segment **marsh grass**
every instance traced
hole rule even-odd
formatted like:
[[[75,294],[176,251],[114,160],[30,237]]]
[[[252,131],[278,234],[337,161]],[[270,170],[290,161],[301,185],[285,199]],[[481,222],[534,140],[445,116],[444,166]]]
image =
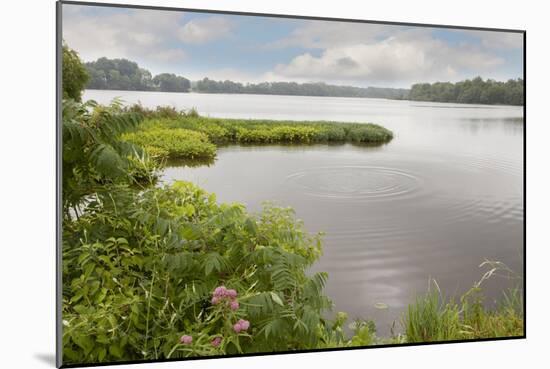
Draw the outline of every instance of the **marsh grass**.
[[[241,119],[225,119],[205,117],[200,116],[196,110],[178,111],[171,107],[157,107],[154,111],[138,105],[134,105],[125,109],[131,112],[138,113],[146,118],[139,130],[125,135],[122,139],[144,147],[152,157],[163,158],[180,158],[193,159],[206,158],[213,159],[216,154],[216,146],[234,144],[251,145],[280,144],[336,144],[351,143],[359,145],[381,145],[390,141],[393,137],[393,133],[381,126],[370,123],[348,123],[324,121],[284,121]]]
[[[417,297],[416,301],[408,307],[403,320],[404,329],[407,342],[426,342],[503,337],[523,336],[524,332],[523,303],[522,290],[518,287],[513,287],[504,292],[495,309],[491,310],[486,307],[482,286],[485,281],[494,276],[499,276],[511,279],[520,279],[504,264],[497,261],[485,261],[479,266],[491,268],[457,301],[445,298],[435,280],[431,280],[428,292],[423,296]]]

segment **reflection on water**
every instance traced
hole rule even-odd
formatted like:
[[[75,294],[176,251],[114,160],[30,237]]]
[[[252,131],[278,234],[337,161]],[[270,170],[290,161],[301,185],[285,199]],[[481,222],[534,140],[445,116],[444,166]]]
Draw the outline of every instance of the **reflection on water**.
[[[220,117],[311,120],[318,119],[378,123],[394,131],[396,137],[389,144],[377,147],[366,147],[349,145],[273,146],[230,146],[219,148],[216,160],[207,166],[193,166],[170,163],[164,172],[163,181],[178,179],[190,180],[217,194],[220,201],[245,203],[252,211],[258,211],[263,201],[270,200],[284,206],[292,206],[310,232],[324,231],[324,254],[313,269],[330,273],[327,291],[335,303],[335,311],[347,311],[351,316],[375,319],[380,334],[388,334],[393,321],[399,321],[406,305],[419,293],[426,291],[429,278],[435,278],[446,294],[462,293],[483,274],[477,266],[486,258],[500,260],[519,273],[523,273],[523,124],[521,107],[495,106],[476,106],[367,99],[272,96],[129,93],[126,101],[140,100],[146,105],[175,104],[177,108],[197,107],[200,113]],[[486,285],[488,302],[499,297],[508,281],[496,278]],[[85,97],[107,100],[118,93],[102,94],[89,91]],[[376,308],[382,304],[388,309]]]

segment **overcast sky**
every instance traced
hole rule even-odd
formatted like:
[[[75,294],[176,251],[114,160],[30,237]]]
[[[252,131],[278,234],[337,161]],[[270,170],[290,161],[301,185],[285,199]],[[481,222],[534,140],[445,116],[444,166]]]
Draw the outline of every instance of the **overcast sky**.
[[[521,77],[523,73],[523,36],[518,33],[488,32],[327,21],[303,20],[201,13],[127,9],[63,4],[63,39],[87,62],[103,56],[110,58],[127,58],[156,74],[164,72],[175,73],[194,80],[206,77],[218,80],[226,79],[243,82],[280,81],[308,82],[313,81],[360,86],[407,87],[417,82],[456,81],[477,76],[502,80]]]

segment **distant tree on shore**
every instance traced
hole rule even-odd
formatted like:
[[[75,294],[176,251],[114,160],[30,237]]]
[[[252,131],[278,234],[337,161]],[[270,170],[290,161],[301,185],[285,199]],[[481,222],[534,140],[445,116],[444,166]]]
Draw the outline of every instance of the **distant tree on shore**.
[[[405,99],[410,91],[407,89],[369,87],[365,88],[359,87],[332,85],[320,82],[305,83],[287,82],[265,82],[254,84],[244,84],[227,80],[223,81],[216,81],[206,78],[195,82],[193,89],[198,92],[211,93],[227,93],[250,94],[285,95],[314,96],[351,97],[367,97],[374,98]]]
[[[116,90],[149,91],[180,92],[188,92],[190,88],[190,81],[184,77],[173,74],[163,73],[153,77],[150,71],[139,67],[137,63],[124,59],[110,59],[103,57],[93,62],[84,63],[91,78],[86,88],[91,89]]]
[[[153,83],[156,88],[160,91],[173,92],[188,92],[190,89],[190,81],[183,77],[172,74],[167,73],[163,73],[158,75],[153,78]]]
[[[484,80],[480,77],[455,83],[446,82],[426,83],[414,84],[411,89],[409,96],[409,100],[423,101],[446,102],[477,104],[491,104],[520,105],[524,105],[524,83],[523,79],[511,79],[505,82],[501,82],[490,79]]]

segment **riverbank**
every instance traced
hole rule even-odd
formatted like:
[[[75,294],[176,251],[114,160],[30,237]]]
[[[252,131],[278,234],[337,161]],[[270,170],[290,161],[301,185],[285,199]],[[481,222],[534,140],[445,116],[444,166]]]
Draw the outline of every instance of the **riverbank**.
[[[389,130],[376,124],[368,123],[352,123],[321,121],[308,121],[237,119],[226,119],[205,117],[201,116],[193,109],[187,112],[179,112],[172,108],[166,107],[159,107],[155,110],[145,109],[137,104],[127,109],[132,112],[138,112],[146,118],[138,131],[128,133],[123,136],[124,140],[144,147],[147,152],[158,158],[211,159],[216,156],[216,145],[239,144],[307,144],[326,143],[337,144],[350,143],[366,145],[380,145],[392,141],[393,133]]]
[[[193,111],[170,118],[171,111],[140,114],[123,110],[117,105],[106,107],[65,101],[63,112],[63,237],[63,352],[66,363],[89,363],[299,350],[501,337],[519,337],[523,335],[523,300],[519,289],[505,295],[497,309],[488,309],[484,303],[481,282],[504,267],[499,264],[484,264],[490,268],[481,281],[454,303],[434,290],[412,303],[401,320],[403,334],[377,337],[375,323],[366,316],[348,325],[347,313],[337,313],[335,319],[325,318],[334,306],[324,289],[330,275],[324,272],[310,273],[322,253],[323,240],[320,234],[309,234],[292,209],[266,205],[261,212],[250,213],[243,204],[217,202],[216,196],[189,182],[178,181],[163,187],[150,185],[158,166],[149,163],[150,157],[141,155],[140,147],[120,143],[120,137],[130,138],[140,134],[155,144],[177,145],[190,136],[196,146],[187,146],[185,152],[194,155],[202,149],[236,136],[226,133],[216,136],[211,132],[239,132],[238,128],[252,131],[265,129],[265,121],[244,122],[202,118]],[[300,126],[319,134],[335,126],[330,123],[319,122]],[[289,124],[280,127],[295,128]]]

